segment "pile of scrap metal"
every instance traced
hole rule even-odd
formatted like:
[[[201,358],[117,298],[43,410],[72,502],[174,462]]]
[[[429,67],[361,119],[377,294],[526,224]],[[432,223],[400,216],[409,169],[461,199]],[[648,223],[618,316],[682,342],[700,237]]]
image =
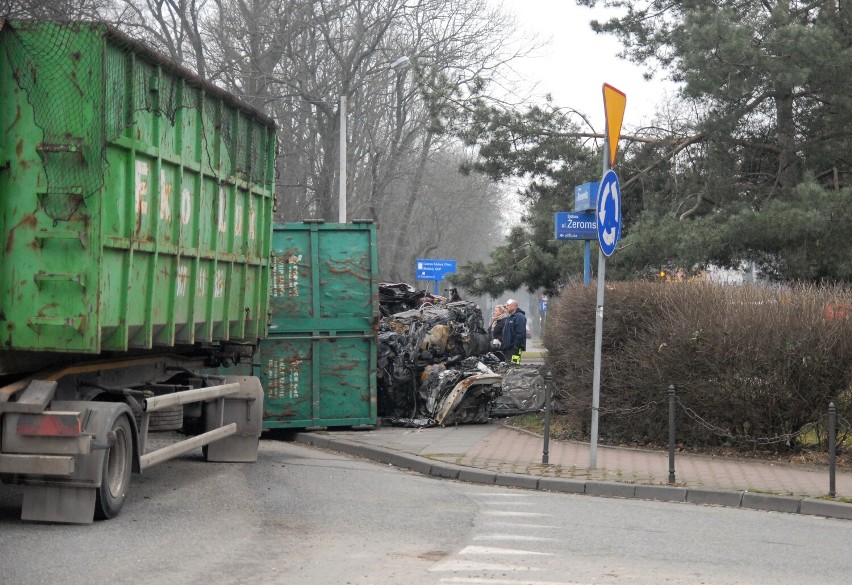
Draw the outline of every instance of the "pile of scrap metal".
[[[504,376],[508,370],[522,370],[519,366],[502,363],[496,355],[490,352],[489,336],[484,327],[481,311],[475,303],[464,301],[450,302],[445,298],[431,296],[403,284],[380,287],[380,305],[384,305],[378,336],[377,365],[378,414],[387,423],[406,426],[427,426],[486,422],[494,416],[516,414],[527,405],[538,410],[538,396],[543,396],[543,392],[531,391],[531,378],[509,373],[508,379],[514,385],[517,380],[521,381],[519,398],[504,385]],[[391,312],[401,306],[410,307],[402,311]]]
[[[424,290],[418,290],[405,283],[378,283],[380,311],[384,318],[395,314],[425,306],[440,304],[444,304],[449,300],[444,297],[429,294]]]
[[[502,394],[496,400],[492,410],[492,416],[497,417],[513,416],[530,412],[536,412],[542,410],[545,405],[545,384],[540,365],[530,364],[524,364],[502,363],[493,370],[502,376]]]

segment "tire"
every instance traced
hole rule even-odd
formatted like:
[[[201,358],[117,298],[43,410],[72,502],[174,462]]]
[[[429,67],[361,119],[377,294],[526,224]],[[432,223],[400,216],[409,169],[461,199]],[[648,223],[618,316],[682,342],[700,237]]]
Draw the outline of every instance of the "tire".
[[[177,405],[162,410],[153,412],[149,420],[149,432],[181,430],[183,423],[183,405]]]
[[[133,432],[129,421],[125,415],[119,415],[112,425],[111,430],[115,435],[115,439],[111,446],[105,452],[101,484],[97,491],[96,498],[95,515],[96,519],[108,519],[116,517],[122,508],[129,487],[132,468],[133,450]]]

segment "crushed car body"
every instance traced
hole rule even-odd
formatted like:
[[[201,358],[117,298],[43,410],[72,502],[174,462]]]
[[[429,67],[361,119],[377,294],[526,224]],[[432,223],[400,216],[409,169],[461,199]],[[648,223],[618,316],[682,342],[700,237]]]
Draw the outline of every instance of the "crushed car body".
[[[540,409],[538,395],[542,395],[529,373],[538,367],[504,364],[490,349],[489,336],[484,326],[481,310],[475,303],[463,300],[453,301],[416,290],[404,283],[379,285],[381,316],[379,327],[377,353],[378,414],[388,424],[418,427],[486,422],[495,416],[517,414],[525,407]],[[506,385],[506,372],[523,369],[524,375],[509,374],[510,384]],[[520,381],[520,393],[516,396],[513,385]]]

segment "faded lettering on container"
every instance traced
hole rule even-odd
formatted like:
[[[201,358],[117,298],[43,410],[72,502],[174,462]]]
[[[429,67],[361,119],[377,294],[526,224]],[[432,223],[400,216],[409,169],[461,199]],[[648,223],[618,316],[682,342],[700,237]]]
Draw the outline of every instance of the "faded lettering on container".
[[[176,293],[178,297],[185,297],[189,278],[189,269],[185,264],[181,264],[178,268],[177,279],[177,288]]]
[[[299,398],[299,374],[298,361],[289,361],[283,358],[271,358],[268,362],[268,394],[271,399],[295,399]]]
[[[207,287],[207,268],[202,266],[203,267],[199,267],[198,273],[198,277],[196,289],[196,297],[204,297]]]
[[[160,196],[159,215],[160,219],[166,222],[171,222],[172,216],[171,202],[172,188],[172,184],[167,179],[167,174],[164,168],[160,170]]]
[[[225,192],[223,187],[220,187],[219,190],[218,213],[218,228],[220,233],[225,233],[227,229],[226,215],[225,210],[226,205]]]
[[[225,284],[225,277],[224,270],[220,269],[217,269],[215,274],[214,291],[214,298],[221,298],[224,296]]]
[[[243,205],[241,201],[237,200],[235,203],[235,210],[234,232],[236,236],[242,236],[243,212]]]
[[[287,297],[288,298],[295,298],[300,296],[298,287],[299,281],[299,268],[298,264],[302,259],[303,255],[290,255],[288,256],[274,256],[272,263],[272,297],[277,298]]]
[[[135,169],[135,203],[138,216],[147,215],[148,211],[148,204],[147,200],[149,175],[150,167],[148,162],[140,160],[136,160]]]
[[[253,200],[254,199],[249,199],[249,232],[248,236],[250,240],[256,240],[256,222],[257,214]]]
[[[191,218],[192,208],[192,194],[188,188],[183,188],[181,195],[181,223],[185,225],[189,224]]]

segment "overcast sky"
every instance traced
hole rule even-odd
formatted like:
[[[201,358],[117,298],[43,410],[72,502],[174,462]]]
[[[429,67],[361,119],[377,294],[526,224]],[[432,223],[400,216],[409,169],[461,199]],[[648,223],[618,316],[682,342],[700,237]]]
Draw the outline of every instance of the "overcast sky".
[[[574,0],[490,0],[497,5],[502,4],[504,8],[516,14],[519,27],[540,37],[542,41],[550,40],[549,44],[537,51],[538,57],[524,59],[515,64],[515,69],[529,81],[529,88],[538,81],[537,95],[551,94],[557,106],[574,108],[588,115],[598,131],[604,128],[602,85],[608,83],[628,95],[623,126],[635,128],[650,121],[655,109],[666,93],[673,93],[673,85],[656,79],[650,82],[643,80],[641,68],[616,56],[622,47],[611,35],[598,35],[592,32],[588,24],[591,19],[605,20],[608,14],[616,14],[600,9],[593,10],[577,6]]]

